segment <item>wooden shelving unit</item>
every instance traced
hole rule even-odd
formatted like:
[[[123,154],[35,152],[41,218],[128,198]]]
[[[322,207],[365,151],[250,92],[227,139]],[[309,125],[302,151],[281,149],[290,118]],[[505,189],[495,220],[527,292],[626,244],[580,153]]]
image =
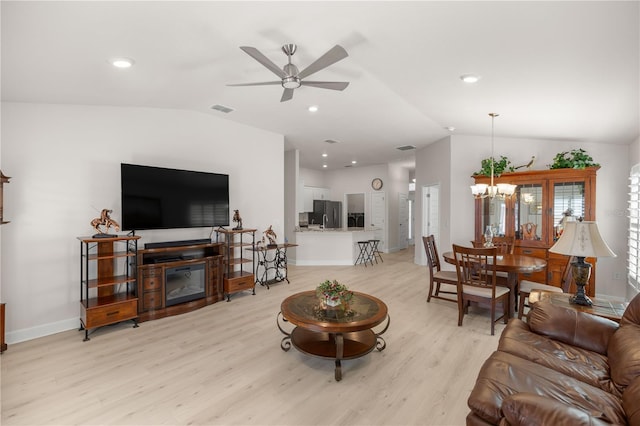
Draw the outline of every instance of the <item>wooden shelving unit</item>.
[[[224,245],[223,249],[224,259],[224,275],[223,284],[224,294],[229,302],[231,294],[250,289],[255,296],[255,255],[250,258],[243,257],[245,247],[255,247],[255,235],[256,229],[230,230],[220,228],[216,230],[216,240]]]
[[[134,327],[137,327],[138,307],[138,300],[136,288],[136,268],[130,261],[135,258],[137,251],[137,241],[140,236],[119,236],[102,238],[88,237],[77,237],[80,241],[81,256],[80,301],[81,306],[80,329],[85,331],[84,341],[90,340],[88,330],[119,322],[129,320],[134,320]]]

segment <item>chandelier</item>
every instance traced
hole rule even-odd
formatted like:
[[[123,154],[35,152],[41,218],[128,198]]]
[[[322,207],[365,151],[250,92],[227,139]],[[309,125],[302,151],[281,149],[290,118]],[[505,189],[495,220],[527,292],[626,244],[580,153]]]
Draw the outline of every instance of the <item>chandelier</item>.
[[[503,199],[512,196],[515,192],[517,185],[507,184],[504,183],[494,184],[494,122],[495,118],[500,115],[496,113],[488,113],[492,120],[491,139],[491,168],[490,185],[484,184],[476,184],[470,186],[472,194],[476,199],[485,198],[499,198]]]

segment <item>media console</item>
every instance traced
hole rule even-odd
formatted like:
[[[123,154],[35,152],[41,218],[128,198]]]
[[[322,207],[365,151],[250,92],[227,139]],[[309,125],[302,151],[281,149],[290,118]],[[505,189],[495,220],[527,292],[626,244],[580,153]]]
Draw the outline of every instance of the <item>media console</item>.
[[[145,248],[137,253],[138,321],[145,321],[188,312],[219,301],[223,300],[223,260],[221,243],[213,243],[209,240],[191,240],[163,243],[145,244]]]

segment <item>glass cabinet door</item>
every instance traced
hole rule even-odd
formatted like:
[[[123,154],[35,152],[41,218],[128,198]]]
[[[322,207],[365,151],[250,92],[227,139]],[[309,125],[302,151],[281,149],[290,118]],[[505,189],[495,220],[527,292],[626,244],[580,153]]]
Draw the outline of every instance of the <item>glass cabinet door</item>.
[[[481,219],[483,232],[489,227],[491,227],[494,236],[506,236],[506,231],[507,209],[505,200],[498,197],[494,198],[486,198],[482,200],[482,212]]]
[[[554,238],[555,242],[560,236],[564,228],[564,224],[568,221],[574,221],[585,216],[585,181],[580,182],[556,182],[553,186],[553,203],[552,207]]]
[[[543,188],[541,184],[524,184],[518,186],[515,196],[515,235],[517,240],[538,241],[542,239],[544,235],[543,212]]]

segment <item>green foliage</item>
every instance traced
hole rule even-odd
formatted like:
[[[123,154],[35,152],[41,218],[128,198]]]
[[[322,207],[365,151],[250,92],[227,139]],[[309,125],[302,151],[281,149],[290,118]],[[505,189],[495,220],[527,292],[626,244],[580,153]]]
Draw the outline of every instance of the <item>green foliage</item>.
[[[561,169],[565,168],[582,169],[588,167],[599,166],[599,164],[594,162],[592,157],[586,153],[586,151],[582,149],[575,149],[569,152],[559,152],[554,158],[553,164],[549,165],[549,169]]]
[[[506,156],[501,156],[499,161],[491,157],[481,160],[481,170],[473,174],[476,175],[483,175],[489,177],[491,176],[491,166],[492,160],[494,163],[494,176],[500,176],[504,172],[513,172],[514,168],[511,164],[510,160]]]

